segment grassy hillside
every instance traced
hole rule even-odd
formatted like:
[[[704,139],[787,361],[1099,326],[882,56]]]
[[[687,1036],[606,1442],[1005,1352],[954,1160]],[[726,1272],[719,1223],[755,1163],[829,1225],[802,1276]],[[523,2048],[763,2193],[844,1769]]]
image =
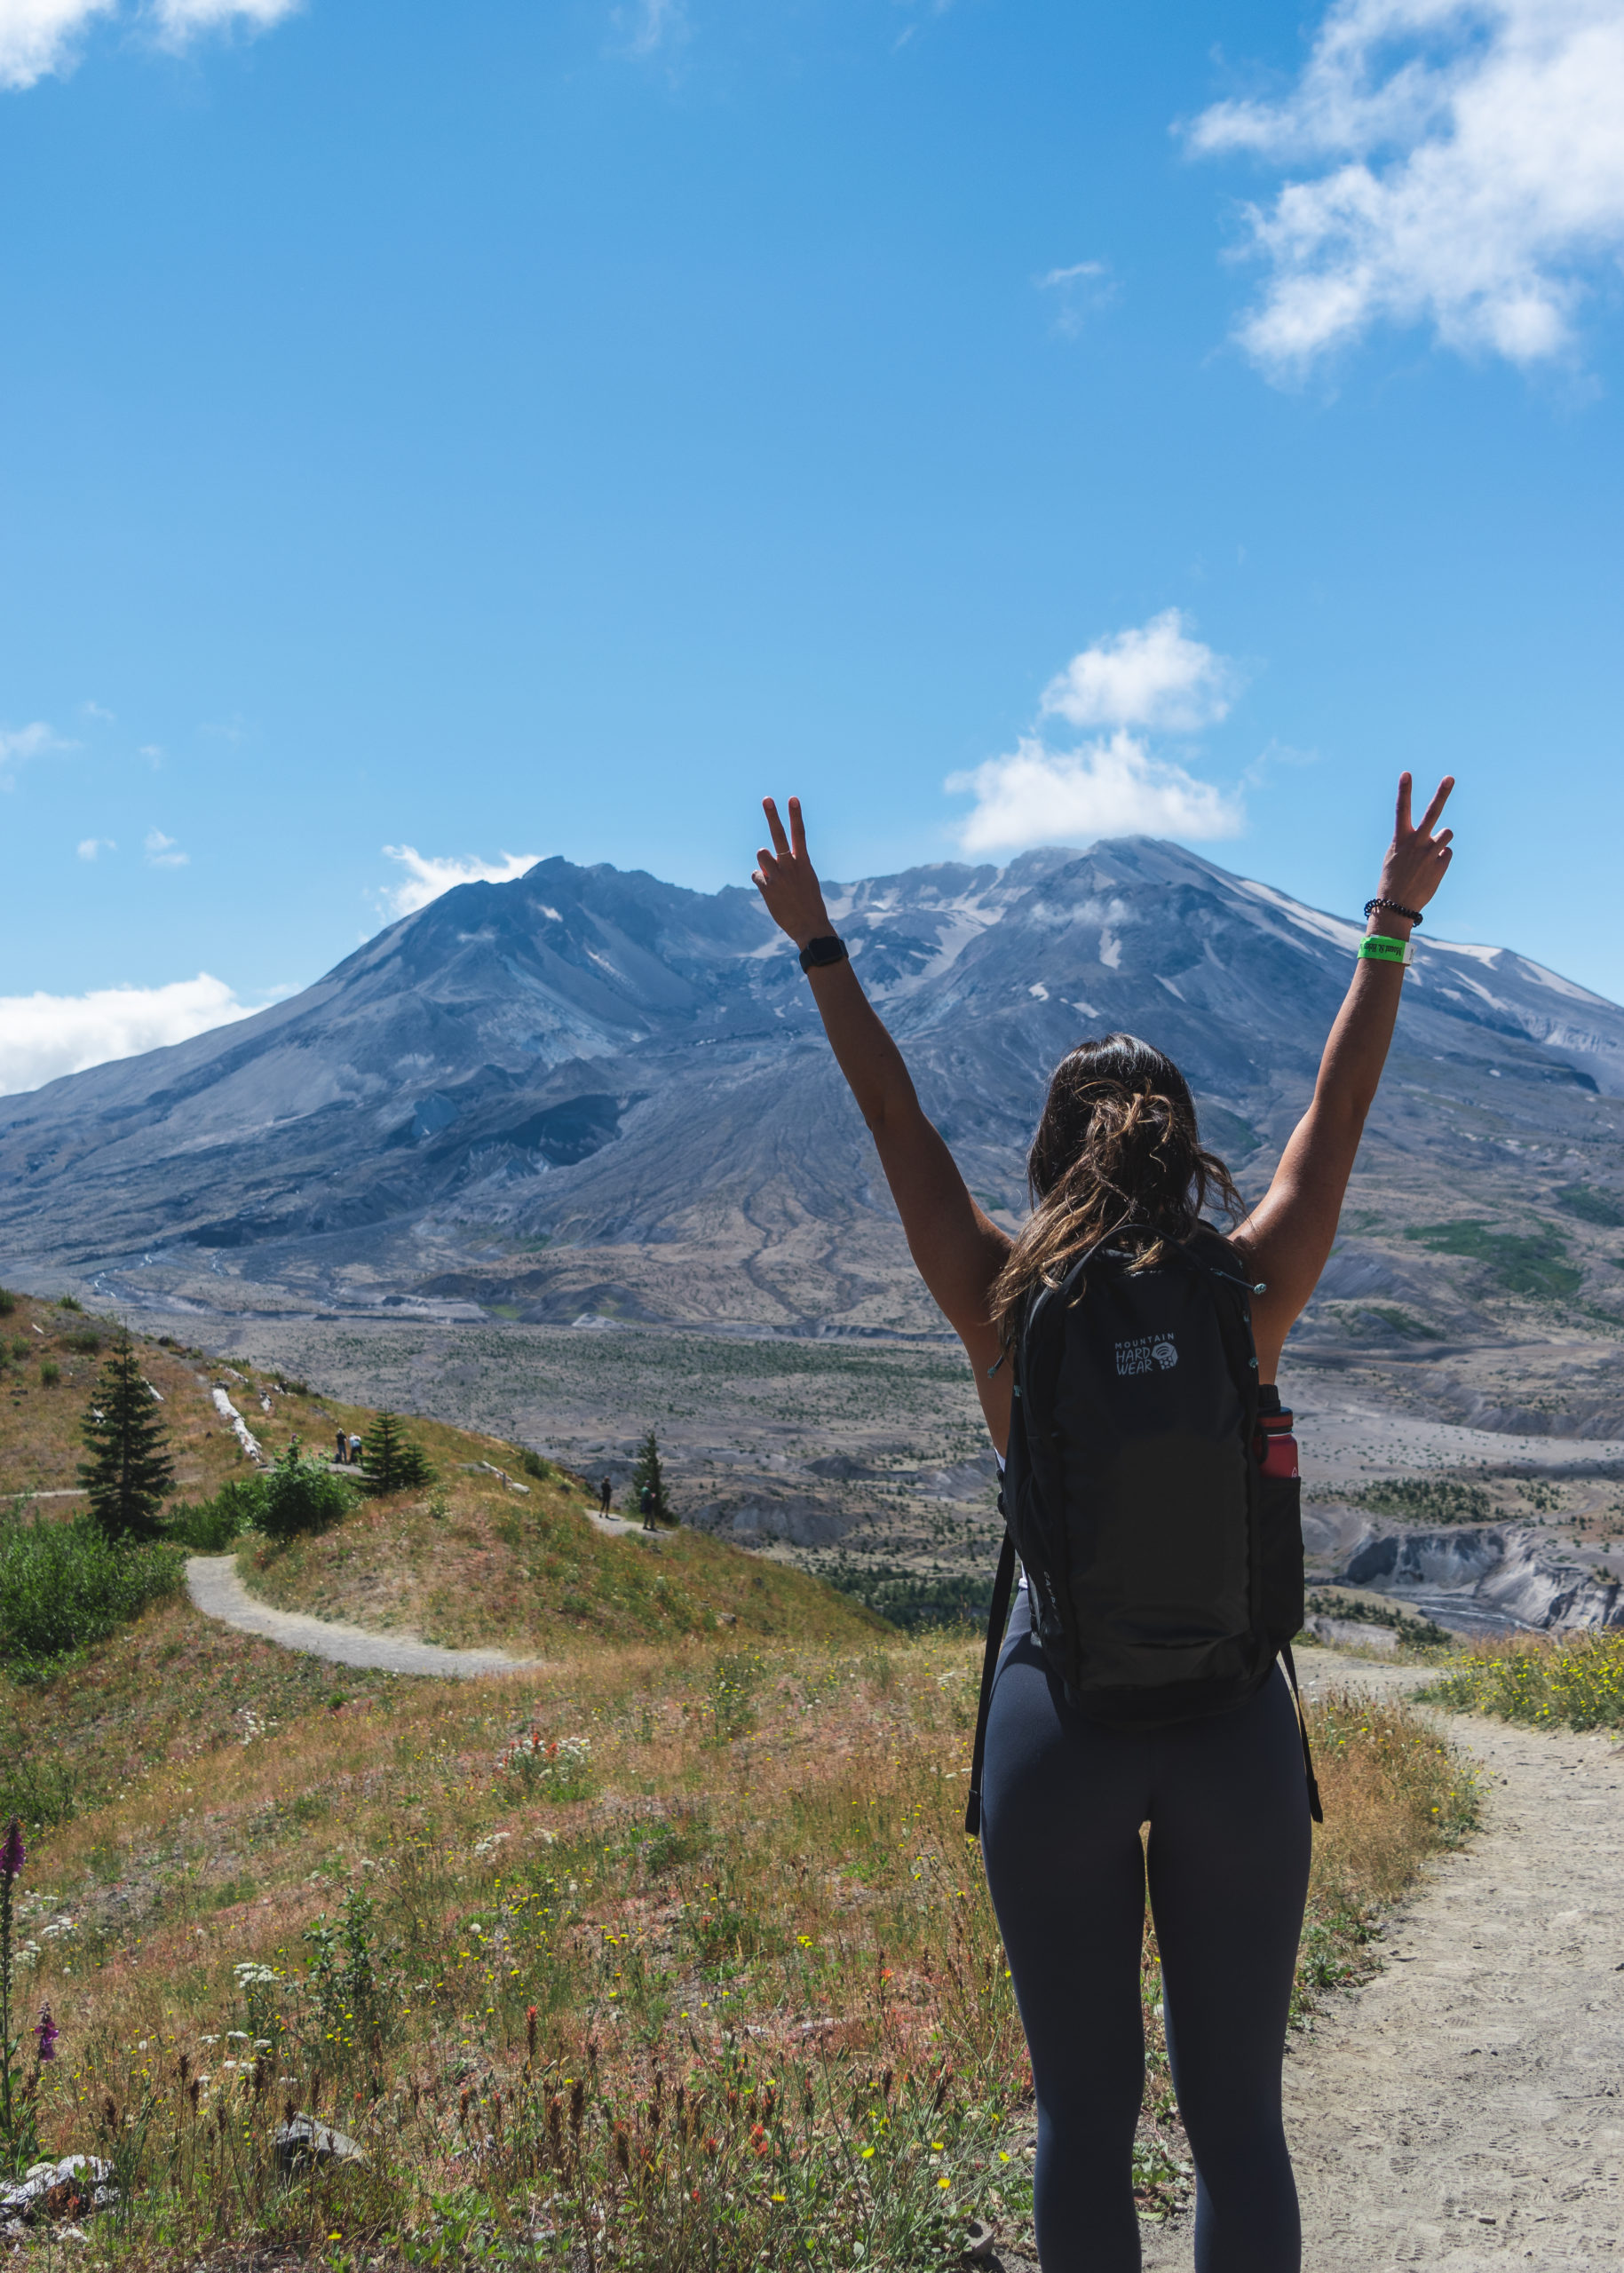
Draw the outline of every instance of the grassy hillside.
[[[115,2153],[132,2189],[121,2247],[133,2264],[221,2262],[250,2245],[351,2273],[378,2264],[488,2261],[693,2273],[776,2259],[820,2269],[944,2268],[973,2214],[1026,2246],[1032,2120],[1026,2058],[981,1872],[959,1828],[978,1668],[973,1643],[943,1637],[830,1648],[780,1640],[722,1649],[691,1639],[612,1649],[577,1636],[558,1662],[529,1675],[448,1684],[339,1671],[211,1626],[169,1604],[43,1686],[0,1690],[0,1759],[32,1826],[20,1909],[28,2008],[48,1999],[63,2035],[38,2110],[44,2145]],[[1327,1809],[1299,1975],[1305,2000],[1367,1967],[1369,1922],[1432,1849],[1470,1826],[1473,1789],[1434,1734],[1402,1709],[1331,1698],[1316,1713]],[[1142,1984],[1151,2063],[1136,2164],[1147,2215],[1188,2196],[1188,2159],[1166,2064],[1156,1947],[1146,1939]],[[286,2110],[315,2107],[364,2144],[368,2166],[278,2179],[271,2134]]]
[[[854,1638],[883,1630],[882,1622],[807,1574],[698,1532],[609,1533],[593,1522],[584,1480],[560,1467],[528,1473],[521,1447],[484,1435],[413,1418],[408,1431],[434,1463],[433,1485],[365,1502],[337,1529],[281,1547],[246,1542],[240,1561],[249,1588],[274,1604],[463,1646],[504,1646],[531,1655],[576,1634],[619,1642],[701,1634],[793,1635],[806,1641]],[[204,1500],[250,1467],[210,1392],[222,1386],[271,1459],[297,1439],[308,1453],[329,1453],[337,1432],[367,1436],[375,1414],[242,1359],[225,1365],[162,1339],[140,1341],[141,1364],[171,1432],[178,1501]],[[62,1494],[33,1502],[41,1519],[72,1513],[83,1414],[116,1327],[76,1310],[18,1295],[0,1324],[8,1361],[0,1375],[0,1502],[12,1493]]]

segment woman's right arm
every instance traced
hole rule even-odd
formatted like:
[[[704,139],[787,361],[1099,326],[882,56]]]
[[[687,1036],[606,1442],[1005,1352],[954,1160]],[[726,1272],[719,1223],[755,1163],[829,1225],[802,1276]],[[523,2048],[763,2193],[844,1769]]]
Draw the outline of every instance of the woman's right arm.
[[[1010,1368],[996,1365],[1002,1350],[989,1317],[990,1291],[1010,1252],[1010,1241],[975,1203],[943,1139],[924,1114],[900,1052],[870,1003],[849,960],[809,970],[812,992],[834,1053],[872,1135],[916,1266],[927,1287],[967,1349],[988,1427],[1001,1454],[1008,1439]],[[774,849],[760,851],[755,881],[773,919],[799,948],[833,931],[809,856],[799,800],[789,799],[787,835],[772,799],[763,801]]]
[[[1311,1103],[1288,1142],[1266,1196],[1233,1235],[1264,1290],[1253,1303],[1253,1321],[1262,1380],[1273,1381],[1285,1338],[1315,1288],[1335,1238],[1343,1198],[1394,1032],[1405,973],[1401,963],[1360,959],[1326,1045]],[[1434,830],[1454,782],[1445,778],[1418,826],[1411,819],[1411,776],[1400,775],[1394,836],[1382,867],[1380,899],[1419,912],[1430,903],[1451,862],[1452,830]],[[1413,923],[1390,907],[1374,912],[1367,932],[1406,941]]]

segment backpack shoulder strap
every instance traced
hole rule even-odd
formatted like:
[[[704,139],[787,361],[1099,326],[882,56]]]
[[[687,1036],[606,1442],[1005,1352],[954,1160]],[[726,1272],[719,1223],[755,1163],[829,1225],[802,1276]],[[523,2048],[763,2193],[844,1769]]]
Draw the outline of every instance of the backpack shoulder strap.
[[[980,1836],[981,1790],[986,1738],[992,1691],[1010,1607],[1017,1556],[1012,1538],[1006,1527],[995,1579],[986,1642],[964,1828],[968,1837]]]
[[[1310,1744],[1291,1646],[1283,1643],[1279,1653],[1290,1684],[1299,1727],[1311,1819],[1318,1824],[1323,1824],[1324,1818],[1319,1789],[1314,1771]]]

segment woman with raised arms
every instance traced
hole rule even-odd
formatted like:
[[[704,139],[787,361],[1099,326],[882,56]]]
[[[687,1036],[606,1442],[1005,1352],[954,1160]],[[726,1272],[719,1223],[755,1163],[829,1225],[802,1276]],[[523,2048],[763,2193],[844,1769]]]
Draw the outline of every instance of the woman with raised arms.
[[[1281,1347],[1322,1271],[1395,1026],[1410,934],[1449,867],[1451,831],[1437,828],[1454,781],[1444,780],[1417,826],[1406,773],[1378,890],[1309,1105],[1261,1201],[1244,1212],[1224,1163],[1201,1144],[1189,1086],[1161,1051],[1124,1034],[1081,1041],[1055,1071],[1028,1159],[1031,1214],[1013,1239],[978,1207],[830,923],[795,798],[785,827],[772,800],[756,881],[772,916],[799,949],[830,1044],[875,1141],[918,1271],[967,1351],[1005,1483],[1003,1503],[1025,1574],[985,1704],[978,1808],[984,1859],[1032,2058],[1039,2116],[1034,2215],[1043,2273],[1130,2273],[1141,2264],[1130,2156],[1144,2083],[1139,1968],[1146,1883],[1160,1946],[1169,2060],[1197,2173],[1197,2273],[1295,2273],[1302,2261],[1297,2197],[1281,2124],[1280,2066],[1309,1867],[1311,1782],[1291,1691],[1279,1663],[1301,1618],[1295,1465],[1274,1383]],[[1201,1218],[1212,1201],[1232,1216],[1227,1238]]]

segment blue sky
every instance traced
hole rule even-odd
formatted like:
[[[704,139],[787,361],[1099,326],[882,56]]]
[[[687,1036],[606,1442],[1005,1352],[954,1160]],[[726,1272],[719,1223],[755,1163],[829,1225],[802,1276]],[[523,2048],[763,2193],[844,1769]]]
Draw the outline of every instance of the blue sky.
[[[471,864],[560,852],[709,887],[749,878],[760,793],[800,790],[825,870],[841,875],[1148,826],[1320,904],[1353,910],[1374,888],[1396,771],[1457,771],[1460,857],[1435,921],[1449,935],[1507,942],[1619,997],[1620,252],[1624,248],[1624,0],[1343,0],[1339,7],[874,0],[0,0],[0,1088],[175,1034],[315,977],[391,915]]]

